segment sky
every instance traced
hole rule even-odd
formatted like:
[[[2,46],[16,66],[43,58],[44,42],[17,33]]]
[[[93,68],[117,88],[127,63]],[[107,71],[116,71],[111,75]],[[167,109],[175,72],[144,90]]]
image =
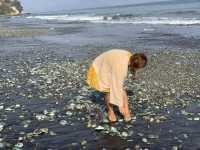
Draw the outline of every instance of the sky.
[[[69,10],[76,9],[89,8],[102,7],[106,6],[123,5],[132,4],[147,3],[152,2],[167,1],[165,0],[55,0],[19,0],[24,8],[24,12],[28,13],[34,13],[43,12],[56,11]]]

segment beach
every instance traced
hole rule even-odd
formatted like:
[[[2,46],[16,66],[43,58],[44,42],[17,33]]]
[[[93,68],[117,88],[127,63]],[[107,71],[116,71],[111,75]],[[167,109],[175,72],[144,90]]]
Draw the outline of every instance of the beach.
[[[199,24],[147,24],[143,22],[142,24],[123,23],[109,24],[105,22],[97,23],[76,22],[72,21],[70,23],[63,20],[56,21],[51,19],[43,20],[25,15],[21,17],[2,17],[0,27],[0,114],[0,149],[101,149],[127,149],[145,149],[180,150],[178,149],[189,150],[200,149],[200,74],[200,45]],[[135,80],[131,80],[131,74],[130,72],[124,85],[128,92],[128,100],[132,116],[132,120],[128,123],[124,122],[122,116],[118,115],[118,122],[114,124],[108,124],[106,108],[102,94],[88,88],[86,81],[86,74],[89,66],[92,62],[94,58],[103,52],[115,48],[125,49],[134,52],[143,52],[147,55],[149,60],[147,67],[138,72],[139,79]]]

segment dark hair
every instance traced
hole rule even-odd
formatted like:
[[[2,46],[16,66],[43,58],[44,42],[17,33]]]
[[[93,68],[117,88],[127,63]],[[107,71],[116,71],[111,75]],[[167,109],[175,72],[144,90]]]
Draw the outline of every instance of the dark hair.
[[[132,55],[130,59],[130,67],[132,71],[135,71],[135,69],[144,68],[147,64],[147,60],[148,62],[146,55],[142,53],[136,53]]]

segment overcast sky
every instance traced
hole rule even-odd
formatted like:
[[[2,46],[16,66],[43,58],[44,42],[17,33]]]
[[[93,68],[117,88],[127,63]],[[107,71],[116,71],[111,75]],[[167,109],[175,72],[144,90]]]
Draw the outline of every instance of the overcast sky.
[[[30,13],[43,12],[54,11],[65,10],[76,9],[87,8],[100,7],[104,6],[123,5],[130,4],[145,3],[150,2],[167,1],[165,0],[19,0],[21,1],[24,8],[24,12],[32,12]]]

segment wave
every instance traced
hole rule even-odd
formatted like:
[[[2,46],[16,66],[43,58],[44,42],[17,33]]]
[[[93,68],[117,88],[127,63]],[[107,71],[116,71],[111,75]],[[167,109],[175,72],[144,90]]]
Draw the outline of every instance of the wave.
[[[182,11],[180,10],[178,11],[171,11],[163,13],[160,14],[165,15],[171,15],[178,16],[176,15],[181,16],[199,16],[200,15],[200,11],[192,10],[186,10],[188,11],[184,10]]]
[[[25,18],[32,19],[51,20],[63,21],[72,22],[82,22],[101,23],[122,24],[151,24],[155,25],[157,24],[176,25],[199,25],[200,23],[200,19],[194,18],[177,18],[159,17],[141,17],[135,16],[131,14],[126,14],[124,15],[118,14],[111,16],[105,16],[79,15],[49,15],[43,16],[29,16]]]
[[[183,10],[185,11],[180,11],[168,12],[165,14],[177,14],[175,15],[179,14],[177,15],[182,14],[187,14],[185,15],[190,14],[194,14],[192,15],[197,14],[199,14],[199,12],[194,10],[189,10],[187,11]]]
[[[190,19],[186,18],[188,19],[183,19],[169,18],[165,18],[149,17],[141,17],[143,18],[138,17],[140,18],[136,18],[133,20],[110,20],[109,22],[104,20],[102,21],[94,21],[92,22],[101,23],[111,23],[115,24],[113,23],[125,24],[129,23],[130,24],[150,24],[154,25],[158,24],[169,25],[196,25],[200,24],[200,20],[193,18]]]
[[[87,15],[89,16],[85,15],[84,16],[82,15],[72,15],[74,16],[70,15],[49,15],[45,16],[30,16],[25,18],[31,19],[35,19],[48,20],[54,20],[69,21],[93,21],[102,20],[105,18],[102,16],[91,16]]]

